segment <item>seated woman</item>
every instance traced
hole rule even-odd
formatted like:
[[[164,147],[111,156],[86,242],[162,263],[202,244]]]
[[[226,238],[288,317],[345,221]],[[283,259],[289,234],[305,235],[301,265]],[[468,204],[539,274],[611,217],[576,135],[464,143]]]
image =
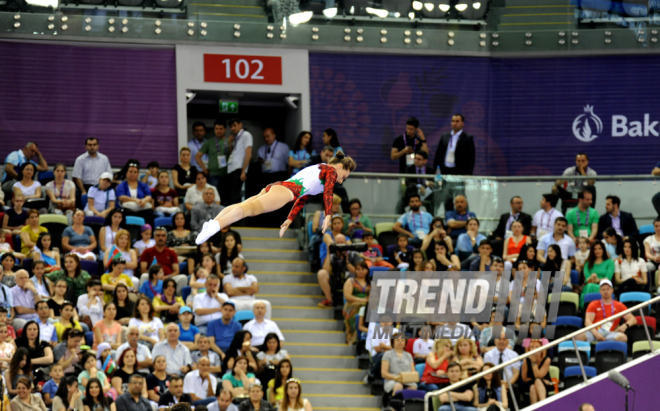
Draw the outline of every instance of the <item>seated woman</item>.
[[[617,300],[620,295],[625,292],[631,292],[635,291],[642,292],[646,291],[648,280],[647,266],[645,260],[639,257],[639,248],[637,242],[633,239],[629,239],[623,240],[623,247],[622,254],[619,258],[615,260],[614,279],[616,290]]]
[[[558,244],[552,244],[548,246],[546,262],[542,265],[542,271],[547,271],[552,272],[553,276],[549,283],[549,290],[552,290],[554,283],[554,274],[558,272],[564,272],[562,291],[572,291],[571,274],[570,276],[571,269],[570,260],[562,260],[561,250]]]
[[[18,393],[18,384],[19,379],[23,378],[27,379],[31,384],[33,380],[31,359],[26,348],[24,347],[19,347],[10,362],[7,370],[4,375],[6,390],[11,399]]]
[[[50,200],[50,204],[48,210],[51,214],[66,215],[70,225],[71,223],[72,214],[76,207],[76,187],[72,180],[65,180],[66,170],[65,165],[60,163],[55,165],[53,173],[54,173],[54,180],[47,183],[45,187],[48,196]]]
[[[346,301],[343,309],[346,337],[346,341],[348,345],[352,345],[356,343],[357,339],[357,326],[355,318],[361,308],[367,305],[369,300],[369,295],[371,288],[369,274],[369,268],[363,259],[355,265],[355,276],[351,278],[346,279],[343,289],[344,297]]]
[[[84,407],[84,411],[117,411],[116,406],[111,397],[104,395],[100,379],[92,378],[88,381],[85,392],[86,394],[83,401]]]
[[[106,393],[111,389],[111,385],[104,372],[98,369],[96,355],[91,351],[87,351],[82,356],[81,363],[83,367],[83,371],[77,377],[77,387],[83,394],[90,379],[95,378],[101,382],[103,392]]]
[[[110,344],[112,350],[116,350],[123,344],[122,331],[122,327],[120,323],[115,320],[117,310],[115,304],[111,301],[105,304],[103,312],[104,316],[103,319],[94,324],[93,331],[94,332],[93,349],[96,350],[99,344],[104,342]]]
[[[52,403],[52,411],[59,411],[78,410],[84,407],[82,402],[83,394],[79,387],[75,376],[67,376],[61,380]]]
[[[124,284],[120,283],[115,287],[113,294],[113,300],[112,300],[117,308],[117,314],[115,319],[123,326],[128,326],[129,322],[133,318],[135,306],[133,301],[130,300],[128,287]]]
[[[312,156],[316,156],[312,141],[313,139],[312,133],[308,131],[301,131],[298,135],[292,149],[289,153],[288,162],[289,167],[293,169],[291,176],[294,175],[309,164]]]
[[[64,269],[52,272],[46,275],[46,277],[57,285],[58,280],[63,279],[67,285],[67,291],[65,298],[70,301],[77,301],[80,296],[86,293],[86,283],[91,277],[87,271],[83,270],[78,256],[74,254],[67,254],[64,259]]]
[[[202,265],[197,267],[194,272],[190,277],[189,285],[191,288],[191,296],[194,298],[198,293],[202,293],[206,291],[205,284],[207,279],[210,274],[208,273],[217,271],[218,267],[214,260],[212,254],[208,254],[203,257]]]
[[[16,380],[16,391],[18,395],[11,400],[11,411],[18,411],[29,410],[40,411],[48,411],[39,393],[32,393],[33,385],[31,379],[23,377]]]
[[[103,257],[104,265],[110,271],[110,261],[115,258],[119,257],[125,261],[125,266],[123,269],[123,273],[130,277],[135,287],[137,287],[139,283],[138,277],[136,277],[135,272],[138,267],[139,258],[136,251],[130,247],[131,242],[129,230],[121,229],[116,233],[113,244],[108,248]]]
[[[545,350],[526,358],[522,364],[522,369],[520,373],[523,383],[523,392],[529,392],[531,405],[543,400],[547,397],[547,388],[553,386],[549,373],[551,359],[546,355],[546,351]],[[540,348],[542,344],[540,340],[531,340],[529,347],[530,351]]]
[[[34,209],[30,209],[27,213],[28,215],[25,226],[20,231],[20,237],[22,242],[21,249],[21,253],[27,257],[31,257],[32,250],[35,246],[40,234],[48,232],[48,230],[44,227],[39,225],[39,212]]]
[[[478,256],[478,247],[482,240],[486,239],[486,237],[478,232],[480,224],[478,218],[468,218],[466,225],[466,232],[459,235],[456,244],[456,253],[462,262],[462,266],[465,268],[469,267],[470,261]]]
[[[81,351],[80,346],[84,339],[84,335],[82,331],[74,328],[67,328],[62,335],[62,342],[55,347],[54,352],[55,362],[62,366],[64,373],[77,376],[77,369],[80,365]]]
[[[154,316],[154,309],[151,303],[151,300],[144,296],[140,296],[137,301],[134,316],[129,322],[129,326],[137,326],[140,331],[140,335],[139,339],[151,348],[157,343],[165,338],[163,322],[159,318]]]
[[[23,165],[18,174],[16,183],[12,186],[14,196],[19,195],[23,195],[25,200],[32,199],[38,199],[42,198],[42,187],[40,182],[34,180],[36,173],[36,166],[29,162]]]
[[[523,271],[523,279],[520,291],[520,296],[513,295],[513,291],[515,286],[515,281],[510,282],[508,299],[511,305],[518,304],[518,315],[515,324],[517,330],[521,324],[521,318],[525,301],[525,298],[528,281],[532,281],[530,278],[530,274],[534,268],[528,262],[527,260],[520,260],[517,263],[516,271]],[[534,320],[533,316],[536,311],[537,295],[541,287],[541,282],[538,278],[538,274],[535,273],[536,278],[535,290],[533,298],[534,300],[532,307],[532,313],[531,320]]]
[[[216,263],[218,264],[217,269],[217,274],[221,279],[227,275],[231,275],[231,267],[232,261],[236,258],[244,258],[239,249],[239,245],[237,244],[236,237],[231,233],[227,233],[222,241],[219,253],[215,257]]]
[[[461,364],[463,372],[461,379],[465,379],[477,373],[483,365],[483,358],[478,354],[475,342],[469,338],[460,338],[456,343],[454,350],[454,355],[450,362],[455,362]]]
[[[420,381],[419,388],[420,390],[429,391],[434,391],[439,389],[447,383],[448,381],[446,374],[448,364],[454,353],[451,341],[447,339],[439,339],[434,342],[432,351],[429,354],[426,359],[425,367]]]
[[[201,244],[197,245],[195,253],[188,257],[187,264],[188,262],[188,274],[192,275],[196,267],[201,264],[203,256],[208,253],[214,254],[218,250],[213,250],[214,247],[210,241],[206,241]],[[219,256],[216,256],[216,262],[218,262]]]
[[[121,207],[125,210],[126,215],[135,215],[144,218],[147,223],[153,223],[153,214],[152,209],[153,201],[151,191],[147,184],[138,181],[139,171],[139,163],[133,162],[128,164],[126,175],[126,180],[119,184],[116,188],[116,194]]]
[[[447,271],[451,267],[460,267],[461,265],[458,257],[454,254],[449,255],[448,250],[446,243],[442,242],[436,242],[434,245],[434,253],[429,260],[435,265],[435,271]]]
[[[52,249],[52,237],[47,231],[40,234],[32,253],[33,261],[42,261],[46,266],[48,272],[56,271],[61,269],[61,257],[59,251]]]
[[[516,220],[511,223],[512,236],[504,240],[502,260],[511,264],[517,260],[517,259],[524,244],[531,244],[531,237],[523,235],[523,226],[521,221]]]
[[[135,286],[132,279],[124,273],[126,263],[121,256],[110,261],[110,272],[101,276],[102,288],[104,291],[104,303],[109,302],[112,298],[112,294],[114,291],[116,286],[121,283],[125,285],[130,289],[135,290]]]
[[[603,239],[602,241],[606,248],[608,254],[612,260],[616,260],[622,254],[622,250],[623,240],[616,232],[611,226],[603,231]]]
[[[448,253],[446,254],[452,254],[454,251],[453,243],[451,238],[446,232],[443,219],[439,217],[434,217],[431,222],[430,227],[429,233],[425,237],[420,248],[421,250],[426,252],[430,246],[432,251],[434,249],[431,244],[438,243],[445,243]]]
[[[225,357],[223,360],[223,370],[230,370],[234,368],[234,362],[237,357],[242,356],[246,358],[248,363],[248,370],[255,370],[258,368],[257,363],[254,357],[258,351],[258,348],[251,346],[252,334],[246,330],[240,330],[235,334],[229,347],[225,353]]]
[[[16,285],[14,268],[16,264],[16,259],[12,253],[7,253],[0,255],[0,263],[2,266],[4,275],[3,276],[1,282],[3,284],[10,288]]]
[[[278,409],[285,394],[284,389],[286,381],[293,377],[293,368],[290,359],[283,359],[276,367],[274,378],[267,383],[268,390],[267,395],[268,401]]]
[[[69,301],[64,301],[61,307],[60,316],[60,320],[54,324],[58,339],[59,342],[63,342],[63,335],[65,330],[73,328],[78,330],[82,332],[83,330],[80,321],[75,321],[74,317],[75,309],[73,303]]]
[[[242,356],[237,356],[233,362],[233,367],[229,369],[232,371],[224,374],[222,378],[222,388],[232,393],[233,397],[241,396],[247,394],[247,389],[255,380],[255,375],[249,372],[248,371],[248,361],[246,357]]]
[[[349,205],[349,215],[344,217],[345,235],[352,239],[356,238],[361,239],[364,233],[373,233],[374,229],[372,224],[368,216],[362,214],[361,211],[362,206],[360,200],[356,198],[350,200]]]
[[[15,235],[20,235],[21,229],[25,226],[28,215],[27,210],[23,208],[25,201],[25,197],[22,194],[13,196],[12,202],[13,208],[6,209],[3,219],[2,228],[11,231],[12,236]]]
[[[167,215],[173,215],[179,211],[179,201],[177,192],[174,189],[170,188],[169,182],[169,173],[165,170],[161,170],[158,174],[158,183],[151,191],[153,199],[154,198],[156,207],[154,214],[159,217],[163,217]]]
[[[99,232],[99,245],[102,253],[106,253],[108,249],[110,249],[115,242],[115,240],[120,230],[126,227],[123,210],[119,209],[112,209],[105,218],[105,223]]]
[[[260,351],[256,356],[258,363],[258,369],[260,374],[268,365],[277,366],[279,362],[285,359],[290,359],[287,350],[281,348],[281,343],[277,334],[275,333],[268,333],[264,339],[264,343]]]
[[[179,163],[173,167],[171,171],[174,188],[175,188],[179,197],[185,197],[187,190],[195,185],[196,177],[200,174],[195,166],[191,164],[191,150],[187,147],[182,147],[180,150],[180,159]],[[189,211],[192,205],[188,209],[188,202],[186,199],[186,207]],[[220,201],[218,195],[218,203]]]
[[[176,296],[177,288],[176,282],[171,277],[162,282],[162,293],[154,298],[152,302],[153,308],[164,323],[175,322],[179,322],[178,315],[179,317],[179,310],[183,307],[185,307],[185,303],[181,297]]]
[[[385,380],[384,387],[384,391],[393,395],[404,388],[409,389],[417,389],[417,383],[405,383],[400,382],[400,374],[404,372],[416,372],[414,361],[411,355],[404,350],[408,340],[401,338],[394,338],[391,343],[392,349],[385,352],[381,360],[381,374]]]
[[[172,228],[167,234],[167,246],[171,248],[181,246],[188,246],[195,245],[194,233],[184,227],[186,223],[184,212],[178,211],[172,215]]]
[[[112,187],[112,174],[105,172],[100,175],[98,184],[89,188],[87,196],[87,204],[84,210],[86,216],[96,216],[105,218],[115,209],[116,199],[115,191]]]
[[[140,233],[141,239],[137,241],[133,244],[133,249],[136,251],[138,259],[146,249],[150,248],[155,246],[155,241],[152,237],[153,230],[150,224],[143,224],[140,229]]]
[[[506,391],[506,384],[503,384],[500,379],[500,374],[497,372],[492,372],[480,378],[474,388],[474,406],[483,411],[506,411],[508,408],[508,401]],[[486,371],[494,367],[494,364],[490,363],[485,363],[480,370],[480,372]]]
[[[39,324],[35,321],[28,321],[23,328],[23,333],[20,337],[16,339],[16,346],[19,348],[12,358],[16,358],[18,351],[22,348],[26,350],[30,359],[30,363],[39,367],[47,367],[51,365],[55,358],[53,355],[53,350],[50,345],[45,341],[41,341],[39,334]]]
[[[62,235],[62,247],[65,253],[71,253],[77,255],[82,259],[94,261],[96,260],[96,255],[97,241],[93,231],[91,228],[83,225],[85,215],[82,210],[76,210],[73,215],[73,222],[71,226],[66,228]]]
[[[136,352],[129,346],[120,356],[117,362],[118,369],[115,372],[111,380],[111,385],[116,391],[118,396],[128,392],[128,388],[130,377],[135,374],[138,374]],[[147,385],[143,384],[141,396],[148,399]]]
[[[286,381],[285,390],[285,394],[280,407],[280,411],[312,411],[312,405],[306,398],[302,398],[302,393],[301,382],[296,377]]]
[[[607,253],[604,245],[600,242],[596,242],[591,247],[588,261],[584,266],[584,271],[585,284],[580,297],[580,308],[582,311],[585,307],[584,298],[586,294],[599,292],[599,284],[602,279],[612,280],[614,273],[614,263]]]

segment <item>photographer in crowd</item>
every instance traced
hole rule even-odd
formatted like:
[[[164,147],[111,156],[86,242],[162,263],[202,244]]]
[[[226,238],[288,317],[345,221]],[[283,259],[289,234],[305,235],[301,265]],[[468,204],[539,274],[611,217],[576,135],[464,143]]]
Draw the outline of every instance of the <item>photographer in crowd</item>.
[[[339,234],[334,237],[335,242],[328,247],[328,254],[324,261],[323,268],[319,270],[317,275],[319,284],[325,297],[325,299],[317,305],[322,308],[331,308],[334,306],[333,299],[333,291],[341,287],[344,279],[349,277],[355,275],[355,268],[358,263],[363,260],[359,253],[367,250],[367,244],[353,245],[349,245],[346,238],[343,234]]]

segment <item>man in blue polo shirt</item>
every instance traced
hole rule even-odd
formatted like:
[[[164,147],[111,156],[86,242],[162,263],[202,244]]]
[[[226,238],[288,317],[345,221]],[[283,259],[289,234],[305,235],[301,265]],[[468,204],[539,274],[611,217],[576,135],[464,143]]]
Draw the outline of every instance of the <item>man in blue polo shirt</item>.
[[[466,232],[467,219],[472,218],[476,218],[476,214],[467,210],[468,204],[466,197],[462,195],[457,195],[454,199],[454,210],[445,212],[445,225],[449,228],[448,232],[451,238],[455,240],[461,234]]]
[[[242,329],[241,324],[234,320],[235,310],[235,304],[229,300],[223,303],[221,310],[223,317],[209,322],[207,328],[207,335],[211,344],[211,349],[220,355],[221,359],[224,359],[225,355],[224,353],[229,347],[234,337],[235,333]]]
[[[412,245],[416,247],[420,246],[424,238],[429,232],[431,222],[433,218],[430,213],[419,210],[422,204],[420,195],[416,193],[409,196],[409,203],[410,211],[401,215],[392,229],[399,234],[403,234],[409,237],[408,242]]]

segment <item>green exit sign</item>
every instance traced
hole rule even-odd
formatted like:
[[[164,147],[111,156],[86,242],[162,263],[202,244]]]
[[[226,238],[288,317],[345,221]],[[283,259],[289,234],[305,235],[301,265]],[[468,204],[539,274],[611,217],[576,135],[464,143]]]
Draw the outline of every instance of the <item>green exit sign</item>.
[[[236,101],[224,101],[220,100],[219,103],[219,109],[220,113],[238,113],[238,102]]]

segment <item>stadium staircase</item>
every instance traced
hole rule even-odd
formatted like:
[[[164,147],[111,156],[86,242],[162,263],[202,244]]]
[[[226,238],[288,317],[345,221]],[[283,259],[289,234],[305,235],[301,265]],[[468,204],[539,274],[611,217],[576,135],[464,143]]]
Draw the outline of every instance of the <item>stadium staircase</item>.
[[[300,251],[294,230],[289,230],[283,239],[279,238],[278,229],[248,228],[235,228],[241,234],[243,246],[242,253],[247,261],[249,272],[258,278],[260,286],[258,297],[270,300],[272,307],[272,319],[277,322],[286,340],[284,347],[289,353],[294,367],[294,376],[302,381],[303,397],[309,398],[314,410],[345,411],[380,411],[380,398],[370,394],[369,388],[363,385],[362,380],[365,371],[358,369],[358,362],[355,356],[355,346],[346,346],[342,321],[335,320],[333,310],[321,309],[317,305],[322,299],[315,273],[311,273],[306,252]]]
[[[522,0],[504,0],[493,5],[489,13],[489,27],[497,27],[497,31],[548,30],[568,30],[576,28],[575,6],[570,5],[570,0],[540,0],[536,1]]]
[[[224,21],[241,22],[259,22],[263,23],[267,22],[267,17],[264,9],[262,0],[188,0],[188,15],[192,18],[196,18],[201,21],[216,21],[220,20]]]

